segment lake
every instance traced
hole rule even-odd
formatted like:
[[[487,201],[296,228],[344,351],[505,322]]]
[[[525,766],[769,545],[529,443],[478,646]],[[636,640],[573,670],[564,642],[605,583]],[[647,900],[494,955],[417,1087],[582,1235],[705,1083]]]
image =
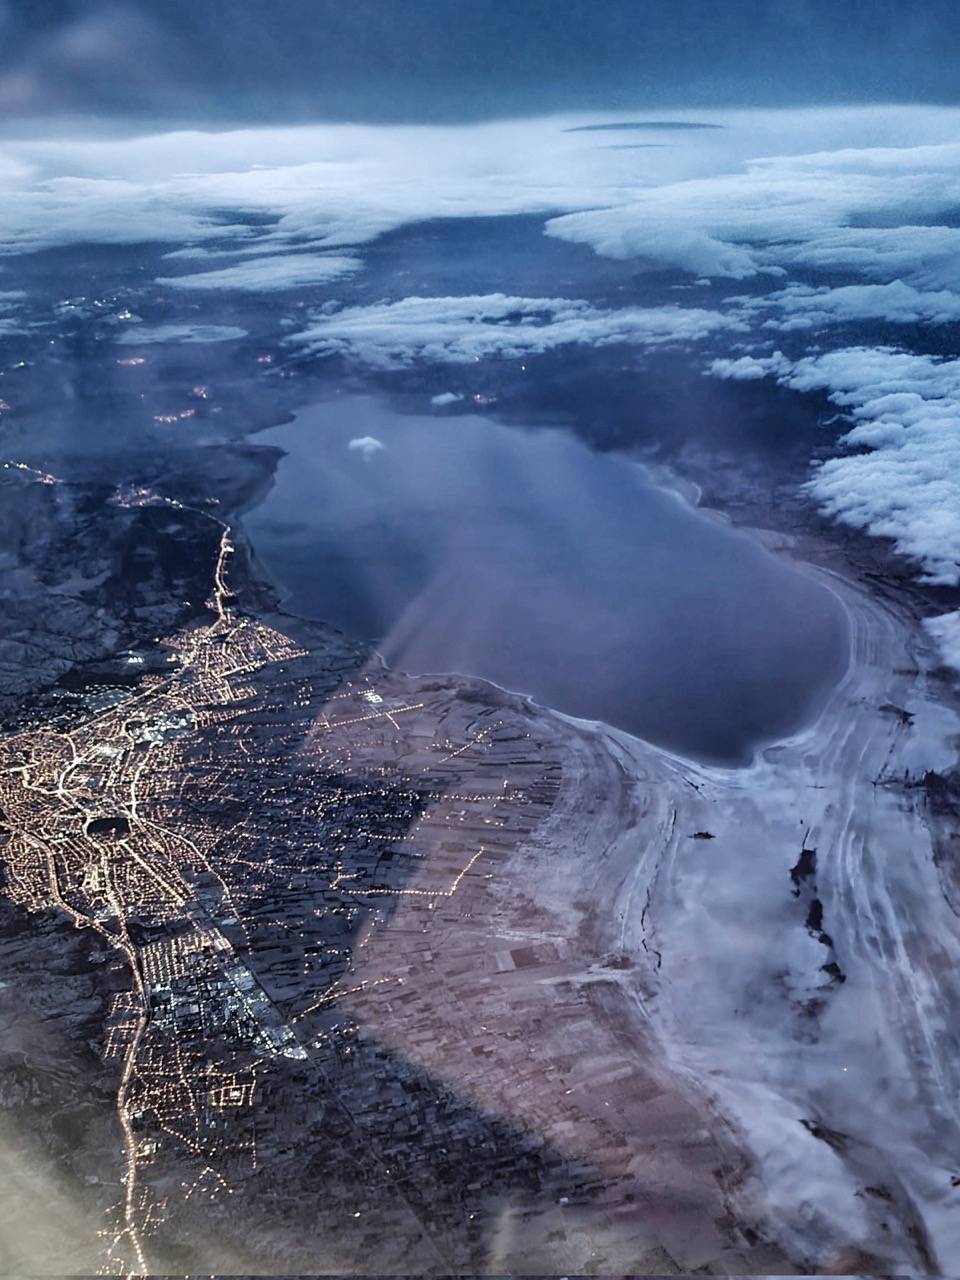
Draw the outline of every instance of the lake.
[[[400,414],[374,396],[350,395],[316,404],[257,438],[285,450],[271,492],[245,519],[255,550],[294,613],[335,624],[358,639],[373,641],[390,665],[412,673],[454,672],[480,676],[568,714],[608,723],[685,755],[723,764],[746,764],[758,746],[794,732],[814,715],[847,666],[847,621],[838,600],[812,576],[655,484],[643,467],[621,455],[595,452],[565,429],[508,427],[473,413]]]

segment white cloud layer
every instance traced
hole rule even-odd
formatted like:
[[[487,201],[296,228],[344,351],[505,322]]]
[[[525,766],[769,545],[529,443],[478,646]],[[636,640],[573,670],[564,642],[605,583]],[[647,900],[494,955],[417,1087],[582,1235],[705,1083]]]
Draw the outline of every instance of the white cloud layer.
[[[722,128],[673,133],[667,145],[641,150],[611,148],[602,133],[568,132],[570,126],[602,122],[604,117],[567,116],[455,126],[317,126],[89,139],[25,139],[0,141],[4,199],[0,207],[0,252],[11,253],[76,242],[169,244],[174,252],[224,245],[276,258],[284,247],[327,249],[361,245],[388,230],[432,218],[518,214],[563,215],[550,224],[551,234],[588,244],[610,256],[642,259],[708,276],[744,277],[802,262],[850,264],[884,283],[899,276],[920,287],[932,287],[924,277],[957,267],[960,229],[929,224],[960,198],[960,110],[928,107],[707,112],[702,118]]]
[[[795,284],[761,297],[734,300],[744,317],[760,323],[764,328],[783,331],[818,328],[833,324],[877,320],[894,324],[944,324],[960,322],[960,294],[947,290],[921,290],[899,279],[886,284],[858,284],[829,288]]]
[[[361,267],[359,258],[342,255],[292,254],[250,258],[229,267],[171,277],[159,277],[157,283],[164,286],[188,290],[243,290],[255,292],[272,291],[317,285],[354,273]]]
[[[418,360],[459,363],[494,357],[519,357],[537,354],[568,344],[660,346],[698,340],[720,330],[741,330],[745,327],[739,318],[704,309],[671,307],[600,310],[582,301],[562,299],[534,299],[495,295],[437,298],[412,298],[315,314],[309,327],[289,339],[314,355],[346,354],[382,368],[399,368]]]
[[[960,672],[960,610],[925,620],[925,627],[936,643],[942,659],[945,664]]]
[[[157,242],[191,250],[227,240],[239,248],[258,248],[265,254],[291,246],[330,249],[364,244],[388,230],[432,218],[554,212],[609,198],[636,166],[591,143],[563,133],[564,120],[441,127],[335,125],[209,133],[188,132],[106,140],[22,141],[0,143],[0,173],[5,177],[5,197],[0,210],[0,248],[7,253],[91,240],[100,243]]]
[[[849,525],[893,540],[898,551],[919,561],[926,581],[954,585],[960,582],[960,359],[944,360],[887,348],[855,347],[789,361],[779,351],[771,356],[714,361],[710,371],[717,376],[748,380],[767,375],[801,392],[823,391],[852,418],[854,425],[841,439],[850,452],[818,464],[808,487],[825,513]]]
[[[247,331],[241,327],[206,324],[191,324],[141,325],[121,331],[115,339],[118,344],[135,345],[163,343],[201,344],[237,340],[247,336]]]
[[[19,290],[0,291],[0,336],[7,336],[22,332],[24,327],[17,317],[19,305],[25,297],[24,292]]]
[[[741,279],[762,274],[780,275],[793,266],[841,268],[884,282],[900,278],[920,287],[960,285],[960,228],[934,224],[960,206],[960,144],[951,142],[907,147],[846,148],[803,155],[782,155],[749,160],[742,168],[729,172],[656,185],[607,206],[560,216],[547,223],[548,235],[591,246],[598,254],[617,259],[644,259],[653,265],[677,268],[705,276]]]

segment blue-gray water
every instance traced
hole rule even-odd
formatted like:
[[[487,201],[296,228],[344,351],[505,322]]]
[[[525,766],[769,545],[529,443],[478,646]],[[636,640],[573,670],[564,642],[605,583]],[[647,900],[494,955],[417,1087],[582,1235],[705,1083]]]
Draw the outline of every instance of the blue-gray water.
[[[246,519],[254,547],[294,613],[334,623],[358,638],[373,640],[391,665],[412,672],[457,672],[481,676],[572,715],[604,721],[685,754],[726,763],[744,763],[756,746],[799,728],[813,714],[846,665],[848,639],[845,619],[837,600],[811,577],[651,483],[644,469],[621,457],[595,453],[565,430],[511,428],[475,415],[401,415],[371,397],[351,396],[316,405],[258,438],[285,449],[271,493]]]

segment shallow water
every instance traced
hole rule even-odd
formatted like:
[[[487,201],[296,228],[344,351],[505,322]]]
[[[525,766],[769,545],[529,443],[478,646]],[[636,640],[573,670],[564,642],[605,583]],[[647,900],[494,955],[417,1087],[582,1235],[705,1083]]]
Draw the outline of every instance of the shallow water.
[[[389,664],[411,672],[457,672],[482,676],[574,716],[599,719],[684,754],[729,764],[746,762],[758,745],[794,731],[813,715],[846,666],[847,624],[837,600],[811,577],[653,484],[643,468],[619,456],[595,453],[566,430],[510,428],[476,415],[401,415],[374,397],[350,396],[315,405],[258,438],[285,450],[272,491],[246,519],[255,549],[295,613],[333,623],[356,637],[375,641]]]

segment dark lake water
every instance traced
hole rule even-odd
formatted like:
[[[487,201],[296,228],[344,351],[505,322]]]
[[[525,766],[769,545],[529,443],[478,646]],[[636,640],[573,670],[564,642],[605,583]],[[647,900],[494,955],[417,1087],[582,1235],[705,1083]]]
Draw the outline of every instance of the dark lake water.
[[[569,714],[607,722],[689,756],[731,764],[747,762],[754,748],[803,726],[846,667],[846,620],[836,599],[814,579],[654,485],[643,468],[620,456],[595,453],[566,430],[505,426],[473,414],[408,416],[371,397],[351,396],[316,405],[258,438],[285,450],[272,491],[246,521],[257,554],[285,594],[286,607],[303,616],[331,622],[358,638],[373,640],[390,665],[412,672],[457,672],[481,676]]]

